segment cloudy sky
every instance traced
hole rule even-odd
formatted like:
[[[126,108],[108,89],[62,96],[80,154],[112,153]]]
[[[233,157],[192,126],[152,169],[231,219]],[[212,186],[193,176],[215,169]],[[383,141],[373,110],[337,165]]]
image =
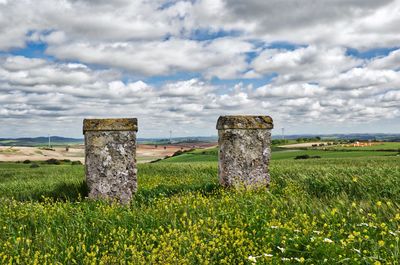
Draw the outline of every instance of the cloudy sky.
[[[187,1],[139,0],[0,0],[0,137],[38,136],[47,134],[80,137],[82,133],[82,119],[93,117],[138,117],[140,138],[167,136],[170,129],[175,136],[216,135],[215,124],[219,115],[234,114],[264,114],[272,116],[275,122],[275,134],[279,134],[283,126],[288,134],[306,133],[400,132],[400,0],[191,0]]]

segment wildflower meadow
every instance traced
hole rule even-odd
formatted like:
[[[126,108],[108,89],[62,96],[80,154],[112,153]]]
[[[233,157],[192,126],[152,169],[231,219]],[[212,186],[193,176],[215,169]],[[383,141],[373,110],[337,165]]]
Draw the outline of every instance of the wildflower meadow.
[[[343,264],[399,264],[400,212],[400,157],[368,157],[340,159],[295,160],[291,159],[273,160],[271,164],[271,185],[268,190],[248,191],[224,190],[218,183],[217,162],[196,162],[193,156],[189,162],[170,163],[166,160],[162,162],[138,165],[139,190],[131,204],[123,206],[119,204],[85,199],[84,167],[80,165],[42,165],[36,169],[24,164],[0,163],[0,264],[6,264]]]

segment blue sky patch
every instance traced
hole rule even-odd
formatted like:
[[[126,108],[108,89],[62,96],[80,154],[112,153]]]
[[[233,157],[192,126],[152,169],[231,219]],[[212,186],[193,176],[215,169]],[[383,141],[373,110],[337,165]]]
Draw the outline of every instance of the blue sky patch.
[[[400,48],[400,47],[394,47],[390,48],[377,48],[364,51],[360,51],[356,49],[350,48],[347,49],[346,54],[348,56],[352,56],[363,59],[369,59],[377,57],[382,57],[386,56],[391,52]]]
[[[189,39],[199,41],[203,41],[212,40],[225,37],[231,37],[240,36],[241,32],[239,31],[231,31],[219,30],[215,31],[211,29],[207,28],[208,29],[197,29],[191,32]]]
[[[152,85],[155,86],[161,86],[169,82],[184,81],[189,80],[195,78],[201,79],[201,74],[199,73],[183,72],[180,72],[166,76],[153,76],[141,79],[142,81]],[[134,81],[133,80],[130,76],[126,76],[123,78],[124,82],[130,81]],[[134,80],[137,81],[137,80],[138,79]]]
[[[282,42],[276,41],[278,42],[273,42],[269,44],[268,44],[267,48],[272,49],[281,49],[288,50],[292,51],[297,49],[306,47],[309,45],[304,45],[287,42],[280,41]]]
[[[42,58],[50,61],[54,61],[56,59],[52,56],[48,56],[50,55],[45,54],[45,50],[46,50],[48,46],[46,43],[42,42],[27,42],[25,47],[23,48],[19,48],[13,49],[6,53],[4,54],[10,54],[16,56],[23,56],[29,58]]]

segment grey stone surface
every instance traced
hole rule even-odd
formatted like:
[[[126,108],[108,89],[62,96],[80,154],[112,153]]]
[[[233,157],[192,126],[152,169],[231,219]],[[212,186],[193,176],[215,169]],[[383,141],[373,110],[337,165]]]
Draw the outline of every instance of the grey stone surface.
[[[219,179],[221,184],[226,187],[253,189],[257,188],[268,187],[270,182],[270,178],[268,166],[271,155],[271,134],[270,130],[273,128],[273,122],[271,118],[267,116],[221,116],[217,122],[217,126],[219,138]]]
[[[115,199],[123,203],[129,203],[133,195],[137,190],[136,146],[137,119],[93,119],[89,120],[85,119],[84,124],[86,167],[86,178],[89,191],[89,198]]]

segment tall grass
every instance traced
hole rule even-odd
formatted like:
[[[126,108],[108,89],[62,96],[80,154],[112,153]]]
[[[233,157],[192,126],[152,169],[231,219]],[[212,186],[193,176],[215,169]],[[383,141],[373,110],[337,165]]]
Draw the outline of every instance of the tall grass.
[[[87,264],[91,263],[108,264],[208,264],[295,263],[318,264],[376,264],[385,263],[398,264],[399,257],[400,211],[400,158],[325,159],[299,161],[289,160],[273,161],[271,167],[271,190],[251,191],[224,190],[218,184],[216,162],[184,163],[160,163],[139,165],[139,190],[131,204],[127,206],[85,199],[84,176],[83,166],[43,166],[34,169],[22,164],[0,164],[0,263],[43,264]]]

